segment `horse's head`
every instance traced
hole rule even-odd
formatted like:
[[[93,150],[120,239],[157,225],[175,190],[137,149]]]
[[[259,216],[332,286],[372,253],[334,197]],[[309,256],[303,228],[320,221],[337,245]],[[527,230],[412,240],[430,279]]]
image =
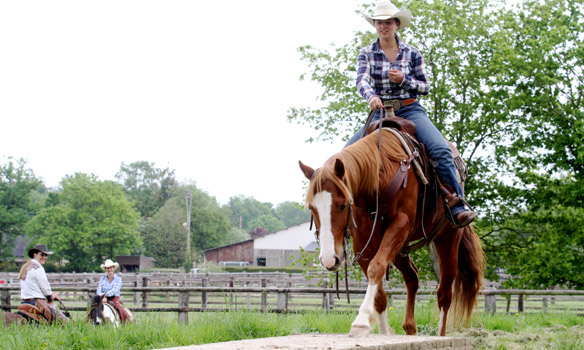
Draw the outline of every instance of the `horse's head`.
[[[92,300],[91,304],[91,308],[87,316],[88,319],[95,324],[98,324],[102,322],[103,318],[103,296],[97,295],[95,295]]]
[[[299,162],[301,170],[310,181],[309,187],[306,196],[306,202],[312,213],[320,246],[320,253],[319,258],[323,266],[330,271],[334,271],[339,268],[345,257],[344,241],[352,221],[352,197],[345,176],[345,168],[343,163],[340,159],[336,159],[333,166],[324,166],[316,171],[310,167]]]

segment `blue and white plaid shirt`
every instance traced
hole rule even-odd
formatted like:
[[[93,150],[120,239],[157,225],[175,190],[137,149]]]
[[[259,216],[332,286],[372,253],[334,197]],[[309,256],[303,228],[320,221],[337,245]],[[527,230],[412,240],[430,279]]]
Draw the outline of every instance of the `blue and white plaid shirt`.
[[[98,295],[104,295],[104,293],[106,297],[120,296],[120,291],[122,284],[122,278],[116,274],[111,282],[110,282],[106,276],[102,276],[99,282],[96,293]]]
[[[399,50],[396,60],[391,64],[379,46],[379,38],[374,41],[371,45],[362,49],[358,57],[358,63],[357,78],[356,82],[358,90],[362,97],[368,102],[374,96],[379,96],[382,100],[395,99],[402,99],[414,98],[428,94],[430,86],[428,78],[425,71],[423,58],[418,49],[402,41],[396,36],[399,46]],[[389,69],[401,70],[404,74],[404,78],[401,84],[392,83],[389,78]]]

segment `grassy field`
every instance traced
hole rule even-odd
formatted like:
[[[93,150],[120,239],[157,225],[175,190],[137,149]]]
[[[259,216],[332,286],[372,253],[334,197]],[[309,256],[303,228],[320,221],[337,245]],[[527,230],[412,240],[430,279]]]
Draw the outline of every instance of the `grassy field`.
[[[0,328],[0,349],[148,349],[245,339],[287,335],[301,333],[347,333],[356,313],[325,313],[319,312],[300,314],[277,314],[240,311],[236,312],[190,313],[188,325],[181,325],[176,323],[176,314],[150,313],[137,314],[137,322],[116,329],[111,327],[95,327],[80,320],[82,313],[73,314],[73,321],[66,325],[53,327],[41,326],[33,326]],[[447,336],[464,336],[472,338],[474,349],[584,349],[584,317],[571,313],[552,313],[504,314],[491,315],[482,313],[476,313],[470,328],[450,329]],[[436,335],[438,317],[433,303],[420,303],[416,312],[419,334]],[[388,315],[390,324],[397,334],[403,334],[401,327],[404,312],[400,306],[390,310]]]

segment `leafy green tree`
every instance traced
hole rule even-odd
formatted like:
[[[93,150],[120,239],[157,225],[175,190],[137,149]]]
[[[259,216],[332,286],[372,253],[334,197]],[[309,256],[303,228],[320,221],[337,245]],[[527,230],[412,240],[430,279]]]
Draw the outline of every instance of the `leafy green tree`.
[[[198,258],[203,250],[228,244],[248,239],[249,235],[242,233],[231,225],[229,218],[221,208],[214,198],[192,185],[175,187],[173,195],[154,215],[151,219],[143,222],[144,245],[146,254],[155,258],[159,267],[173,267],[182,266],[186,260],[186,244],[187,230],[185,226],[186,220],[186,210],[185,191],[190,190],[192,195],[191,218],[191,249],[194,258]]]
[[[76,271],[96,271],[105,258],[111,258],[120,255],[128,255],[140,249],[142,243],[138,231],[138,224],[139,214],[128,200],[121,186],[115,182],[98,180],[95,176],[81,173],[77,173],[71,176],[66,176],[61,182],[62,191],[54,196],[40,212],[26,224],[26,235],[34,240],[31,244],[46,243],[55,253],[56,258],[68,261],[65,269]]]
[[[16,237],[23,235],[24,231],[24,225],[39,208],[35,199],[39,192],[42,186],[41,181],[36,178],[32,170],[26,168],[26,161],[22,159],[16,160],[11,158],[7,158],[5,163],[0,166],[0,260],[10,260],[14,258],[14,241]]]
[[[259,226],[264,225],[268,225],[271,227],[263,227],[271,231],[280,229],[284,227],[283,223],[277,217],[274,211],[272,203],[263,203],[251,197],[239,196],[236,197],[231,197],[227,205],[223,208],[229,217],[233,226],[238,227],[240,226],[240,219],[241,221],[241,226],[244,231],[249,232]],[[267,217],[272,217],[276,220],[271,219]]]
[[[275,213],[277,217],[284,225],[284,227],[289,227],[301,224],[310,221],[310,211],[305,209],[299,204],[295,202],[287,201],[276,206]]]
[[[178,185],[175,179],[174,170],[156,168],[154,163],[149,163],[145,161],[139,161],[128,164],[122,163],[120,170],[115,176],[121,184],[128,195],[135,203],[136,207],[144,218],[153,216],[156,211],[165,204],[168,199],[172,196],[174,187]]]

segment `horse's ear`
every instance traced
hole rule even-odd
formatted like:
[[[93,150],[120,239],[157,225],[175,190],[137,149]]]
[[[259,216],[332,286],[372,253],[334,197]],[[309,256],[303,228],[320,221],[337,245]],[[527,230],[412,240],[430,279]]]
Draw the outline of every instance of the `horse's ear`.
[[[311,180],[314,173],[314,169],[304,164],[300,161],[299,160],[299,164],[300,168],[304,174],[307,179]]]
[[[338,178],[342,180],[345,174],[345,168],[343,162],[339,159],[337,158],[335,161],[335,167],[334,165],[335,174]]]

